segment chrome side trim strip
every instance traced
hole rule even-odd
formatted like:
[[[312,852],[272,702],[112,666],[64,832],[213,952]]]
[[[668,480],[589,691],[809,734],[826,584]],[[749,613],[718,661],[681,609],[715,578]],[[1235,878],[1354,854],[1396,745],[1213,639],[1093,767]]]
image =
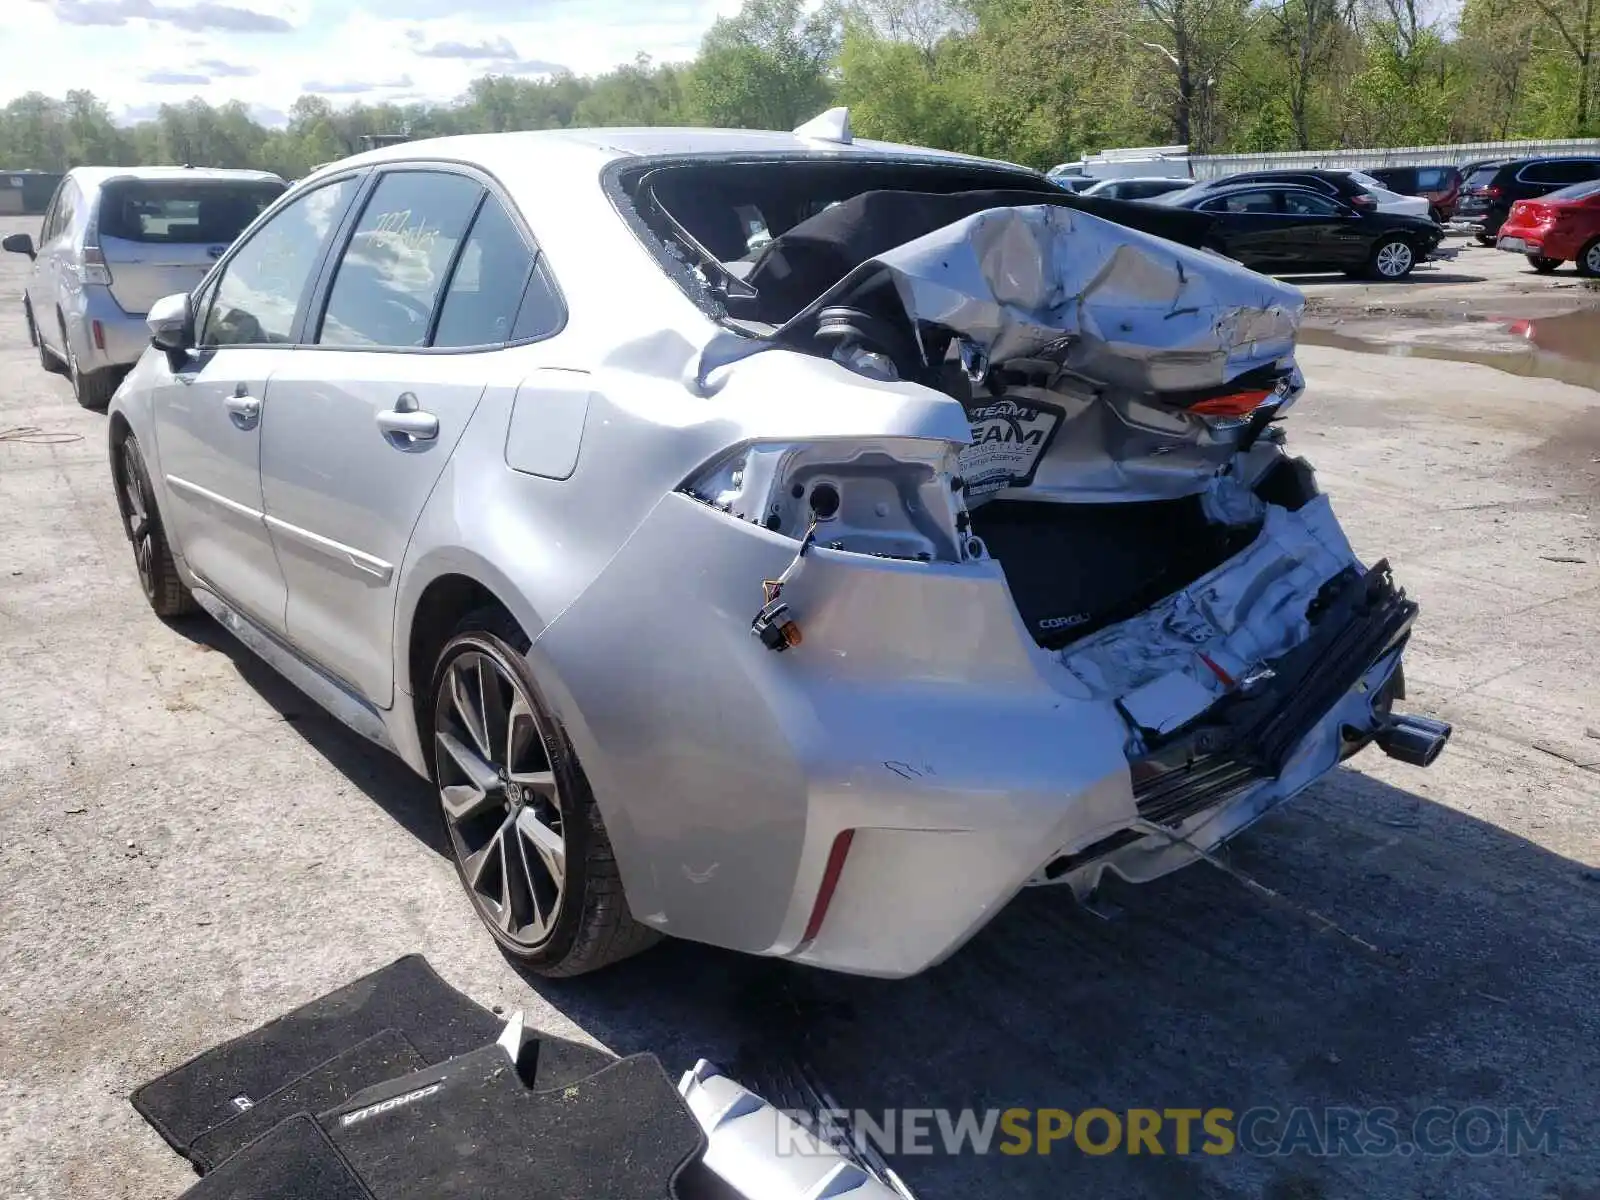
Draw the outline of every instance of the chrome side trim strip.
[[[388,583],[394,574],[393,564],[337,541],[269,515],[264,518],[272,532],[285,535],[331,558],[374,577],[380,583]]]
[[[201,500],[232,514],[251,520],[260,521],[265,516],[261,511],[242,504],[180,477],[167,474],[164,479],[169,486],[193,498]]]

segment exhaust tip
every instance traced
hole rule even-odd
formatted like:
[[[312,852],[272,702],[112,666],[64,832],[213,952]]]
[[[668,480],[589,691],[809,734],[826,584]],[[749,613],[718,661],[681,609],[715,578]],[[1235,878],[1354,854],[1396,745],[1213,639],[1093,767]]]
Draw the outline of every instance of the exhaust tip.
[[[1397,714],[1375,735],[1376,744],[1389,756],[1411,765],[1425,768],[1432,765],[1446,746],[1453,731],[1451,724],[1430,718],[1408,714]]]

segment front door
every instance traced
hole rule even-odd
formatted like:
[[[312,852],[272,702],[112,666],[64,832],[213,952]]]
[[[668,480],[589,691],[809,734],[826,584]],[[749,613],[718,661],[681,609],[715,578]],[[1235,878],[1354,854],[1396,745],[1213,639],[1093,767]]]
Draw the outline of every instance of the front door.
[[[402,167],[381,175],[334,272],[315,342],[275,375],[263,447],[263,486],[268,525],[288,582],[287,631],[296,648],[379,707],[392,703],[393,629],[397,578],[414,526],[487,387],[515,389],[526,355],[498,348],[515,337],[514,322],[533,267],[533,253],[498,200],[470,175]]]
[[[157,449],[167,497],[166,519],[185,562],[204,583],[268,630],[283,632],[286,589],[263,514],[260,468],[261,435],[271,421],[270,387],[274,374],[295,357],[294,344],[316,273],[360,181],[352,178],[319,187],[281,209],[230,256],[197,301],[197,348],[156,392],[154,403]]]

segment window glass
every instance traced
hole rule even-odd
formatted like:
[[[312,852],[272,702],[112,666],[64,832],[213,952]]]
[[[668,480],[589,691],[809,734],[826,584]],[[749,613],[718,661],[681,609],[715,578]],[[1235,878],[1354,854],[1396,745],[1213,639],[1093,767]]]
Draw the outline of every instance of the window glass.
[[[475,221],[447,291],[433,345],[445,347],[492,345],[510,341],[518,306],[533,267],[533,255],[502,205],[492,196],[486,200]]]
[[[563,326],[565,319],[565,309],[542,259],[529,279],[513,331],[513,340],[520,341],[553,334]]]
[[[1285,192],[1281,193],[1284,209],[1288,214],[1314,216],[1330,216],[1337,215],[1340,209],[1333,201],[1325,197],[1305,191]]]
[[[1564,160],[1552,160],[1530,164],[1522,171],[1521,178],[1525,182],[1541,184],[1563,184],[1579,182],[1600,176],[1600,165],[1589,159],[1568,159]]]
[[[1267,189],[1237,193],[1220,198],[1220,205],[1214,210],[1234,213],[1277,213],[1279,210],[1275,194]]]
[[[54,235],[56,227],[56,215],[59,210],[62,195],[66,187],[64,180],[57,188],[47,208],[41,225],[40,240],[41,245],[49,241]]]
[[[1569,185],[1547,194],[1546,199],[1555,200],[1574,200],[1586,198],[1600,192],[1600,177],[1580,183]]]
[[[431,320],[453,257],[485,189],[467,177],[439,172],[397,171],[385,176],[376,187],[338,266],[317,342],[323,345],[354,347],[420,347],[425,344]]]
[[[1430,167],[1428,168],[1419,168],[1416,173],[1415,188],[1419,191],[1437,191],[1446,189],[1449,185],[1449,176],[1453,168],[1445,167]]]
[[[1488,187],[1499,173],[1501,169],[1500,165],[1496,164],[1477,169],[1465,180],[1464,187],[1471,188],[1483,188]]]
[[[76,187],[70,180],[63,183],[57,202],[50,238],[58,237],[72,228],[75,214],[76,196]]]
[[[293,336],[296,314],[313,272],[358,187],[357,179],[345,179],[319,188],[291,202],[254,233],[227,264],[218,283],[214,302],[206,315],[200,338],[202,346],[288,343]]]
[[[229,244],[286,189],[284,184],[267,181],[238,182],[195,180],[129,180],[108,185],[100,195],[98,228],[102,237],[145,243],[172,244]]]
[[[1361,187],[1369,189],[1380,188],[1386,189],[1386,185],[1380,180],[1362,171],[1352,170],[1347,173],[1347,177]]]

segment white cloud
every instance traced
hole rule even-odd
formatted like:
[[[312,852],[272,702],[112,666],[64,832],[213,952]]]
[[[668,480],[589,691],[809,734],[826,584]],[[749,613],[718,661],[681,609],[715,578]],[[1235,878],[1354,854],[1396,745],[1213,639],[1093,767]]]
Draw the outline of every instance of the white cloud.
[[[453,101],[481,74],[599,73],[631,61],[641,51],[662,62],[689,59],[715,17],[737,10],[740,0],[548,0],[536,5],[527,0],[0,0],[0,43],[30,46],[30,54],[13,56],[0,76],[0,104],[31,89],[59,96],[74,88],[92,89],[118,113],[147,112],[182,86],[213,105],[233,100],[282,112],[307,91],[342,100],[416,98],[433,102]],[[225,11],[264,14],[290,26],[287,32],[226,27]],[[173,37],[175,31],[204,36]]]

